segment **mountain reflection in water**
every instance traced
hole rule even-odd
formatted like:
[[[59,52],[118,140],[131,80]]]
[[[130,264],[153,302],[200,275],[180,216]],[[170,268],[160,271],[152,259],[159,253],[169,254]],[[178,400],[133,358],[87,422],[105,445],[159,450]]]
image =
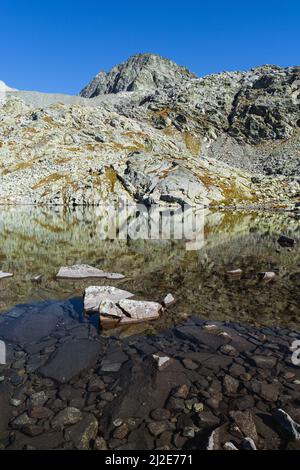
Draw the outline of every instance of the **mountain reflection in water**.
[[[139,226],[137,230],[131,229],[131,237],[114,230],[109,210],[106,217],[96,208],[37,208],[25,207],[0,208],[0,270],[14,273],[14,277],[0,281],[0,311],[5,311],[17,304],[52,299],[61,299],[80,296],[88,285],[112,284],[132,291],[138,298],[160,301],[169,291],[178,299],[177,303],[155,323],[155,328],[169,326],[192,314],[214,320],[232,320],[252,323],[258,325],[285,325],[298,329],[300,308],[300,256],[299,243],[292,249],[280,248],[277,242],[278,236],[283,233],[300,240],[300,222],[294,215],[281,213],[199,210],[200,227],[191,226],[189,230],[181,227],[182,215],[178,212],[174,214],[166,209],[161,210],[168,215],[160,225],[159,237],[152,239]],[[105,270],[124,274],[126,278],[121,281],[94,280],[76,281],[56,281],[55,276],[60,266],[74,264],[89,264]],[[258,272],[272,271],[276,273],[275,281],[266,284],[259,281]],[[238,268],[244,270],[241,279],[232,279],[225,272]],[[42,283],[38,284],[32,282],[32,277],[43,273]],[[126,225],[126,216],[122,223]]]

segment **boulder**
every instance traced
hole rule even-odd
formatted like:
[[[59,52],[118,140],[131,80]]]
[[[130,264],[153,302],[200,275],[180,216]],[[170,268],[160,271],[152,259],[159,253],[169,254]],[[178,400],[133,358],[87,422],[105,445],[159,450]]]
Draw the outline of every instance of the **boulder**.
[[[161,304],[156,302],[146,301],[142,301],[127,299],[123,299],[118,302],[118,306],[125,312],[128,317],[123,317],[119,323],[123,324],[141,321],[146,321],[156,319],[159,317],[159,313],[162,308]]]
[[[85,289],[84,302],[84,310],[87,312],[98,312],[101,301],[110,301],[115,303],[123,299],[127,299],[133,296],[133,294],[127,291],[111,286],[91,286]]]

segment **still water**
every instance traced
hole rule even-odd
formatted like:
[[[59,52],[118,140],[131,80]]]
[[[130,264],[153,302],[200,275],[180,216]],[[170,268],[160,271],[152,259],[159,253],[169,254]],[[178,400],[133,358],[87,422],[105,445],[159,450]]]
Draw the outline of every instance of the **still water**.
[[[14,273],[13,278],[0,280],[0,313],[18,304],[53,299],[64,299],[82,296],[86,286],[109,284],[132,291],[136,298],[159,301],[170,291],[176,298],[178,302],[155,323],[155,328],[170,326],[192,314],[211,320],[231,320],[260,325],[285,325],[299,330],[300,316],[300,255],[299,242],[292,248],[281,248],[277,242],[279,235],[284,234],[300,241],[300,221],[295,215],[280,213],[228,211],[221,212],[202,210],[203,225],[196,235],[196,230],[186,231],[183,239],[173,238],[179,221],[171,212],[172,232],[162,230],[161,237],[150,239],[141,232],[134,237],[126,236],[120,237],[103,235],[111,223],[96,209],[37,208],[24,206],[0,208],[0,270]],[[59,267],[74,264],[88,264],[107,271],[122,273],[127,277],[120,281],[95,280],[75,281],[57,281],[55,277]],[[259,273],[268,271],[276,273],[275,281],[268,283],[261,282]],[[239,268],[243,271],[241,278],[231,278],[226,271]],[[43,274],[42,282],[38,284],[32,282],[32,277]]]

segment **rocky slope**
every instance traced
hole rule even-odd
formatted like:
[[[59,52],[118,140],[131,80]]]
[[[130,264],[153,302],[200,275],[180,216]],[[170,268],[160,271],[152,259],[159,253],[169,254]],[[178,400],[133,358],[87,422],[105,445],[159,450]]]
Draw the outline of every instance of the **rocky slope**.
[[[7,92],[5,101],[0,107],[0,171],[1,176],[0,203],[78,204],[95,205],[104,200],[115,201],[119,198],[149,202],[196,203],[200,204],[293,206],[300,200],[300,67],[281,68],[274,66],[264,66],[245,72],[230,72],[198,78],[186,69],[156,55],[146,54],[134,56],[108,73],[102,72],[76,97],[28,92]]]

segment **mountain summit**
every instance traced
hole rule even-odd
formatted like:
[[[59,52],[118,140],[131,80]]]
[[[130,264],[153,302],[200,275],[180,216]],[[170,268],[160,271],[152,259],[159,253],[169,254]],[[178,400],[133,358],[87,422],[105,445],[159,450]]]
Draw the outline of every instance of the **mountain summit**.
[[[197,77],[186,68],[178,65],[174,62],[154,54],[139,54],[131,57],[125,62],[116,66],[108,73],[101,71],[80,93],[81,97],[91,98],[103,94],[116,93],[124,91],[135,91],[140,90],[169,88],[179,81],[181,82],[186,79],[196,78]]]

